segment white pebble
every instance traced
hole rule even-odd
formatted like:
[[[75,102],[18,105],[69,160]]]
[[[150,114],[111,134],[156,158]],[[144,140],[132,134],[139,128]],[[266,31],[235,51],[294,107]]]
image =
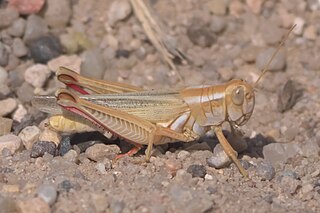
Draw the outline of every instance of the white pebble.
[[[17,136],[12,134],[8,134],[0,137],[0,153],[5,149],[6,149],[10,150],[11,154],[13,154],[18,151],[21,147],[22,142],[21,139]]]
[[[113,1],[113,2],[110,7],[108,12],[108,16],[109,20],[108,21],[111,26],[112,26],[117,22],[122,20],[126,18],[131,14],[132,10],[130,3],[126,0],[116,0],[118,1]]]
[[[294,24],[296,24],[296,26],[293,30],[293,33],[297,35],[301,35],[303,32],[304,27],[305,23],[305,20],[304,19],[300,17],[296,17],[294,20]]]
[[[14,119],[12,120],[15,120],[19,122],[21,122],[23,118],[27,115],[27,111],[23,105],[21,104],[19,104],[17,109],[16,110],[13,114],[12,118]]]
[[[49,77],[50,75],[50,71],[47,66],[41,64],[37,64],[30,67],[26,70],[24,75],[25,81],[29,83],[33,86],[37,88],[41,88]]]
[[[55,72],[62,66],[70,69],[76,72],[80,73],[80,69],[81,63],[82,61],[80,57],[76,55],[63,55],[53,59],[48,62],[48,66],[51,71]]]
[[[18,136],[20,137],[23,143],[27,150],[31,150],[32,147],[34,143],[38,140],[40,133],[41,133],[39,128],[36,126],[27,126],[20,132]]]

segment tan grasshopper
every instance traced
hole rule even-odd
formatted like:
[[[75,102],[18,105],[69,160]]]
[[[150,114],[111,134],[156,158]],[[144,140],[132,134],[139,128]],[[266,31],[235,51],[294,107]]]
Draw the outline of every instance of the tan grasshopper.
[[[254,87],[268,70],[270,64],[294,26],[293,26],[274,53],[259,77],[253,86],[242,80],[237,79],[218,86],[205,85],[194,87],[190,87],[180,90],[165,91],[159,90],[145,91],[140,88],[125,84],[91,79],[80,75],[64,67],[60,67],[56,74],[59,81],[63,82],[70,88],[81,94],[80,96],[66,89],[57,89],[55,96],[36,96],[33,102],[34,106],[45,112],[57,114],[49,119],[50,126],[58,131],[75,131],[88,130],[95,128],[101,131],[109,138],[116,136],[134,144],[134,148],[127,153],[130,156],[138,152],[142,145],[147,145],[146,154],[146,159],[149,160],[151,156],[153,145],[157,145],[179,141],[190,142],[198,139],[208,131],[213,130],[226,153],[237,166],[242,175],[247,176],[247,173],[237,158],[237,153],[228,142],[222,131],[222,124],[227,121],[233,130],[245,124],[252,115],[255,103]]]

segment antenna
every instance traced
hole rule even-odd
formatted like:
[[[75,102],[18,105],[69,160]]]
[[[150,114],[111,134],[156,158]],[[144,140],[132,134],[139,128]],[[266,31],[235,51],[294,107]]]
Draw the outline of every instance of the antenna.
[[[268,69],[273,60],[280,50],[281,48],[284,44],[290,34],[296,26],[296,24],[294,24],[289,30],[285,36],[281,41],[275,52],[274,52],[266,65],[262,71],[262,73],[261,74],[253,85],[253,89],[254,88],[256,87],[258,83],[265,74],[266,73],[269,71]]]

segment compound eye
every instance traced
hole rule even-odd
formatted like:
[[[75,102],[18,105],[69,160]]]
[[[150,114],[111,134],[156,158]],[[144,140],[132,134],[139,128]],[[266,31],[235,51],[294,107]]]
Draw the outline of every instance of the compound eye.
[[[244,91],[243,87],[238,87],[233,90],[231,95],[232,101],[235,105],[242,105],[244,101]]]

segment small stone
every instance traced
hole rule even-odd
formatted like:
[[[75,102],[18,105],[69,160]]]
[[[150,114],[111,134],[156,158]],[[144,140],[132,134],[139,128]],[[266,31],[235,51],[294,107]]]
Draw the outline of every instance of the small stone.
[[[6,84],[8,80],[8,73],[4,68],[0,66],[0,84]]]
[[[8,65],[9,59],[9,53],[8,51],[2,42],[0,42],[0,66],[4,66],[4,67]]]
[[[17,18],[18,20],[19,15],[18,11],[15,8],[11,7],[8,7],[4,8],[0,8],[0,29],[3,28],[5,28],[11,25]]]
[[[244,11],[244,7],[245,7],[243,3],[241,1],[235,0],[236,1],[231,1],[229,7],[229,12],[231,16],[239,17]]]
[[[304,30],[303,37],[305,38],[313,41],[317,39],[317,30],[315,26],[313,25],[311,25],[305,28],[307,29]]]
[[[214,151],[213,156],[207,159],[207,162],[210,167],[213,167],[217,169],[223,168],[227,166],[232,162],[231,160],[224,151],[221,145],[219,144],[217,144],[214,149]]]
[[[250,9],[254,14],[259,14],[261,13],[261,9],[264,2],[264,0],[246,0],[246,2]]]
[[[70,162],[76,163],[78,160],[78,156],[79,156],[77,152],[74,150],[73,149],[69,150],[65,155],[64,153],[63,158]]]
[[[120,153],[120,150],[118,146],[116,145],[108,145],[100,143],[99,144],[95,144],[87,149],[85,152],[86,156],[90,159],[97,162],[98,161],[103,159],[104,158],[113,159],[117,156],[116,155]]]
[[[104,164],[100,162],[98,162],[95,166],[95,167],[99,173],[100,172],[102,174],[107,174],[106,168]]]
[[[302,35],[305,23],[305,20],[304,19],[300,17],[296,17],[294,20],[294,24],[297,26],[293,29],[293,33],[297,35]]]
[[[0,195],[0,208],[3,213],[10,212],[15,212],[16,210],[16,204],[14,199],[10,197],[4,197]]]
[[[25,42],[29,42],[39,38],[47,34],[49,31],[48,27],[44,20],[39,16],[35,15],[31,15],[29,16],[28,16],[26,25],[25,30],[24,36],[23,38]]]
[[[55,143],[47,141],[38,141],[36,142],[35,142],[31,150],[30,157],[34,158],[41,157],[46,153],[51,154],[49,155],[55,156],[57,149]]]
[[[17,68],[21,61],[20,60],[20,59],[13,54],[10,54],[9,56],[8,63],[6,67],[7,70],[10,71],[11,71]]]
[[[17,89],[16,93],[18,97],[19,101],[21,101],[23,103],[30,103],[31,99],[32,101],[34,97],[34,87],[28,83],[26,82],[25,82]]]
[[[295,194],[300,184],[301,183],[297,180],[293,178],[288,176],[285,176],[281,178],[280,186],[282,191],[286,193],[287,194],[291,194],[291,195]]]
[[[174,159],[169,159],[165,161],[165,165],[166,169],[170,175],[171,174],[173,176],[175,176],[177,171],[182,168],[182,166],[181,162]]]
[[[41,88],[45,83],[50,76],[51,73],[49,69],[46,65],[39,64],[35,64],[27,69],[25,72],[24,77],[26,82],[30,83],[32,85],[37,88]]]
[[[205,26],[200,26],[202,25],[197,22],[199,21],[194,20],[192,24],[188,27],[187,31],[187,35],[191,42],[194,44],[204,48],[209,47],[211,47],[216,41],[217,40],[215,35],[209,28]],[[215,2],[221,2],[219,1],[212,1]]]
[[[205,166],[201,165],[193,164],[194,165],[190,165],[187,170],[187,172],[191,174],[193,178],[194,177],[197,177],[204,178],[206,174],[206,170]]]
[[[50,27],[55,28],[64,28],[68,24],[72,14],[71,3],[69,0],[47,0],[46,3],[46,9],[44,13],[44,18],[46,22]]]
[[[272,143],[263,147],[263,153],[264,159],[272,163],[272,165],[281,164],[279,163],[284,163],[291,157],[295,156],[301,149],[299,145],[295,143],[286,143],[282,144],[276,143]]]
[[[22,18],[18,18],[20,19],[15,20],[12,25],[8,28],[8,33],[13,36],[18,37],[22,37],[24,35],[26,24],[26,20]]]
[[[15,193],[20,192],[20,186],[16,184],[6,184],[2,186],[2,191],[9,193]]]
[[[18,104],[17,105],[17,100],[13,98],[6,98],[8,99],[1,100],[0,103],[0,116],[5,116],[11,113],[17,108]]]
[[[69,181],[71,180],[64,180],[59,184],[58,189],[58,191],[64,191],[69,192],[73,187],[74,189],[74,185]]]
[[[9,0],[9,6],[11,6],[15,8],[19,11],[20,14],[24,15],[28,15],[36,13],[40,11],[43,6],[45,2],[45,0]]]
[[[57,57],[58,56],[62,53],[62,48],[57,38],[51,35],[40,37],[34,41],[30,42],[29,47],[30,52],[32,57],[36,63],[46,63],[52,59]]]
[[[10,150],[10,154],[12,155],[18,151],[19,151],[22,145],[22,142],[20,138],[19,137],[12,134],[7,134],[9,135],[0,136],[0,153],[5,149],[6,149]]]
[[[0,117],[0,136],[6,135],[6,134],[10,133],[10,132],[12,128],[13,120],[8,118]]]
[[[81,70],[81,74],[85,75],[86,76],[98,79],[102,79],[103,76],[105,71],[105,66],[104,61],[102,57],[102,55],[99,49],[95,49],[91,50],[88,50],[82,53],[81,57],[82,59]]]
[[[18,136],[20,137],[24,145],[27,150],[31,150],[33,145],[38,139],[40,135],[40,129],[36,126],[27,126],[20,132]]]
[[[57,191],[55,186],[50,184],[43,184],[38,187],[37,192],[38,197],[42,199],[49,205],[51,205],[55,203],[57,198]]]
[[[50,207],[49,206],[43,199],[39,198],[31,198],[33,199],[23,200],[18,200],[17,203],[17,208],[19,213],[31,213],[29,212],[36,213],[51,213]]]
[[[320,148],[318,143],[315,138],[312,138],[312,139],[305,141],[307,142],[302,145],[300,152],[301,155],[308,158],[313,157],[318,157],[320,152]]]
[[[13,114],[12,116],[13,120],[18,121],[20,123],[28,113],[25,107],[21,104],[19,104],[17,108]]]
[[[217,71],[220,75],[223,81],[227,81],[231,80],[234,76],[234,72],[233,72],[232,68],[228,67],[220,67],[222,68],[218,68]]]
[[[260,177],[264,180],[268,180],[269,181],[273,179],[275,175],[275,170],[271,163],[270,163],[266,161],[264,162],[259,162],[257,165],[257,172]]]
[[[49,70],[56,72],[62,65],[62,67],[66,67],[79,73],[82,61],[80,57],[76,55],[62,55],[49,61],[48,64]]]
[[[280,27],[269,21],[262,21],[264,22],[260,23],[261,27],[260,25],[262,39],[268,44],[278,44],[281,40],[283,36],[283,31]]]
[[[62,34],[59,36],[59,40],[64,50],[67,54],[74,54],[78,52],[79,48],[79,46],[77,40],[75,40],[72,34]]]
[[[302,90],[298,88],[297,84],[293,81],[292,80],[288,80],[280,89],[278,93],[277,108],[278,111],[282,113],[291,109],[298,101],[302,95]]]
[[[204,178],[205,180],[209,181],[213,180],[213,176],[212,175],[206,174]]]
[[[124,208],[125,208],[125,203],[122,201],[113,201],[112,203],[111,201],[110,207],[110,211],[113,213],[122,213]]]
[[[177,154],[177,158],[181,160],[183,160],[190,156],[191,155],[190,152],[189,152],[185,150],[183,150],[179,151],[179,153]]]
[[[128,0],[117,0],[112,3],[108,11],[108,23],[112,26],[118,22],[123,20],[127,18],[132,12],[132,9],[130,4]]]
[[[299,131],[300,130],[296,127],[289,127],[284,133],[285,139],[286,137],[287,142],[292,142],[298,133]]]
[[[301,189],[301,193],[304,195],[312,191],[314,188],[313,184],[308,183],[308,184],[303,185]]]
[[[221,33],[226,27],[226,22],[224,18],[219,16],[213,16],[212,21],[210,23],[210,29],[215,33]]]
[[[227,1],[223,0],[215,1],[215,0],[213,1],[209,1],[208,5],[207,5],[209,10],[214,14],[217,15],[225,15],[227,11]]]
[[[257,55],[256,62],[256,67],[260,70],[261,70],[265,67],[267,63],[270,59],[273,53],[275,52],[276,48],[271,47],[267,49],[262,51]],[[268,70],[273,71],[283,70],[285,68],[286,64],[286,56],[285,52],[280,50],[276,56],[275,56],[268,69]]]
[[[119,47],[119,42],[116,37],[110,34],[107,34],[105,40],[106,38],[106,41],[109,47],[110,46],[115,52]]]
[[[13,41],[12,47],[13,53],[15,56],[20,57],[27,55],[28,51],[28,50],[21,38],[15,38]]]

